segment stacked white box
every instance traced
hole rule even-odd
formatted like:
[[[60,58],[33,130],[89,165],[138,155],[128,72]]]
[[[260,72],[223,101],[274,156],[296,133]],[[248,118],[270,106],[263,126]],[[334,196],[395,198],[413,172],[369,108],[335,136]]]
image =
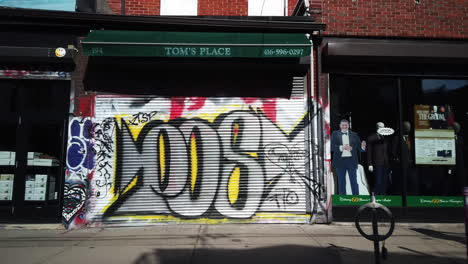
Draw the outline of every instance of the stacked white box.
[[[15,164],[15,158],[16,154],[15,152],[5,151],[0,151],[0,166],[10,166]]]
[[[0,188],[3,189],[8,189],[12,188],[13,183],[12,181],[8,181],[0,180]]]
[[[58,160],[52,159],[34,159],[33,161],[33,165],[36,166],[47,166],[45,167],[59,166],[59,164]]]
[[[35,181],[33,180],[27,180],[25,184],[25,188],[27,189],[29,188],[34,189],[35,185]]]
[[[4,159],[0,158],[0,166],[9,166],[14,164],[14,163],[12,164],[10,159]]]
[[[12,199],[13,183],[14,182],[6,181],[0,181],[0,200],[10,200]]]
[[[40,189],[44,188],[45,190],[46,186],[46,183],[44,183],[36,181],[35,184],[35,189]]]
[[[34,200],[35,179],[34,176],[35,175],[28,175],[30,174],[26,175],[25,188],[24,200],[29,201]]]
[[[35,188],[34,191],[34,200],[45,200],[46,194],[46,188],[44,187],[42,188]]]
[[[51,157],[42,153],[36,152],[28,152],[28,156],[27,165],[30,166],[43,166],[47,167],[58,166],[60,165],[58,160]],[[41,156],[46,156],[46,158],[41,158]]]
[[[28,160],[39,159],[39,158],[42,153],[36,152],[28,152],[27,158]]]
[[[12,200],[13,192],[13,186],[14,178],[14,174],[1,174],[0,177],[0,200]]]
[[[25,198],[23,198],[27,201],[35,200],[34,199],[34,195],[35,191],[34,184],[33,182],[32,187],[26,187],[25,190]]]
[[[35,191],[34,196],[35,200],[45,200],[46,196],[47,184],[47,175],[45,174],[36,174],[35,177]]]
[[[13,182],[14,178],[14,174],[0,174],[0,180],[5,181],[9,181]]]
[[[35,177],[36,186],[39,182],[41,184],[46,184],[47,182],[48,175],[46,174],[36,174]]]
[[[0,159],[10,159],[11,153],[13,152],[7,151],[0,151]]]

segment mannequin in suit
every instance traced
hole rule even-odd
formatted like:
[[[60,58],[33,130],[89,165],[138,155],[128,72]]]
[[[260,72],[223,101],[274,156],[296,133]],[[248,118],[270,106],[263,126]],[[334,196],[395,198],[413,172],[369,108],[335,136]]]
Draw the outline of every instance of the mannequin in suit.
[[[376,125],[377,130],[376,133],[372,134],[368,137],[367,156],[368,168],[370,172],[374,172],[375,178],[374,195],[385,195],[387,190],[389,169],[390,165],[389,158],[389,148],[388,143],[384,136],[379,133],[379,129],[386,127],[383,122],[378,122]]]
[[[401,139],[397,135],[393,141],[393,156],[397,164],[402,166],[402,172],[406,173],[407,185],[407,190],[408,194],[413,195],[419,195],[419,185],[418,174],[415,168],[413,153],[413,148],[414,144],[413,140],[411,136],[411,123],[408,121],[403,121],[402,135]],[[400,176],[402,181],[404,179]]]
[[[357,133],[349,130],[349,122],[346,120],[340,120],[340,130],[333,131],[331,138],[331,146],[333,154],[332,166],[336,169],[338,180],[338,190],[339,194],[346,194],[346,172],[349,176],[353,196],[359,194],[359,190],[357,180],[358,154],[365,150],[366,143],[361,141]]]
[[[463,137],[461,133],[461,127],[458,122],[454,122],[453,126],[455,134],[455,140],[456,164],[449,167],[448,176],[453,180],[449,181],[450,187],[446,188],[445,195],[463,195],[463,187],[466,186],[467,179],[467,175],[465,173],[465,166],[464,155],[463,151],[464,143]]]

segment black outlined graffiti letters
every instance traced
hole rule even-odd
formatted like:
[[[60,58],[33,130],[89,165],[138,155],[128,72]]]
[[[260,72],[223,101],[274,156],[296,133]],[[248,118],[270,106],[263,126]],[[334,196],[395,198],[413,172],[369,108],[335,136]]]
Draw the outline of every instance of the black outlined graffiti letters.
[[[113,170],[112,159],[114,151],[114,132],[115,122],[114,118],[105,118],[102,122],[95,124],[94,129],[95,148],[96,156],[96,169],[95,178],[92,186],[93,192],[95,197],[99,199],[105,198],[109,192],[112,186],[112,178]]]
[[[166,123],[156,120],[148,122],[141,130],[135,140],[127,122],[123,121],[120,128],[115,128],[117,133],[116,174],[113,192],[120,198],[107,209],[106,215],[123,214],[131,210],[136,203],[146,210],[159,213],[173,214],[182,217],[202,217],[209,213],[231,218],[250,218],[266,203],[276,204],[276,201],[266,199],[268,193],[276,185],[267,179],[265,172],[271,170],[280,179],[284,170],[265,165],[270,162],[262,152],[265,148],[262,144],[262,128],[265,122],[272,122],[253,111],[233,111],[218,117],[213,124],[201,119],[178,120]],[[285,134],[273,125],[270,129],[279,133],[274,139],[278,146],[282,144],[287,148],[290,141]],[[304,187],[297,184],[297,190],[293,190],[284,198],[288,201],[294,195],[293,203],[289,202],[288,205],[298,205],[303,196],[298,196],[296,192],[304,192]],[[290,160],[286,158],[286,166],[301,171]],[[296,151],[293,156],[299,161],[302,156],[302,152]],[[149,201],[148,193],[154,194]]]

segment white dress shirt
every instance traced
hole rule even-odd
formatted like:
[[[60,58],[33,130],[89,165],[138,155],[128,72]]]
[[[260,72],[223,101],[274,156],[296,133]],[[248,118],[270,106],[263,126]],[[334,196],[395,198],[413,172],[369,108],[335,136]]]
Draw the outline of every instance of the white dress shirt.
[[[340,150],[342,151],[342,157],[351,157],[352,155],[351,151],[347,150],[346,150],[342,147],[345,145],[350,145],[349,142],[349,131],[342,131],[340,132],[345,133],[347,134],[342,134],[342,146],[340,146]]]

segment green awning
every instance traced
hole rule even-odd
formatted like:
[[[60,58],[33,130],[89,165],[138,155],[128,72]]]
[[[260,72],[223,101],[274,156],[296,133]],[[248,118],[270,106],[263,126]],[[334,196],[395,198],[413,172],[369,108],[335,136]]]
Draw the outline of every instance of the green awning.
[[[116,56],[139,57],[201,57],[224,58],[234,57],[253,58],[276,58],[301,57],[310,55],[311,49],[311,43],[304,34],[258,33],[218,33],[196,32],[171,32],[137,31],[94,30],[90,32],[86,38],[81,41],[84,54],[90,56]]]

